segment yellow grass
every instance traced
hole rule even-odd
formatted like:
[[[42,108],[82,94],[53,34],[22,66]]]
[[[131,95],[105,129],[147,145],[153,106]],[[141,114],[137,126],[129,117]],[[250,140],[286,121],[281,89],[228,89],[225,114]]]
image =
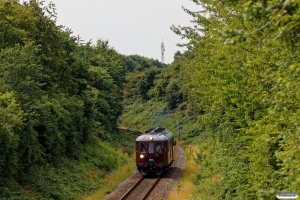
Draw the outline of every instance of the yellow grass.
[[[105,179],[106,184],[104,185],[106,186],[89,194],[79,199],[82,200],[97,200],[104,199],[104,197],[115,189],[118,185],[132,174],[136,168],[135,164],[135,160],[133,156],[126,165],[122,166],[117,170],[108,175]]]
[[[191,175],[195,173],[200,168],[195,162],[193,158],[193,157],[196,153],[199,150],[195,147],[192,147],[190,150],[189,146],[182,146],[186,154],[186,158],[185,165],[182,176],[180,180],[177,185],[173,188],[168,198],[170,200],[176,200],[180,199],[181,200],[188,199],[191,197],[194,186],[194,184],[189,180]]]

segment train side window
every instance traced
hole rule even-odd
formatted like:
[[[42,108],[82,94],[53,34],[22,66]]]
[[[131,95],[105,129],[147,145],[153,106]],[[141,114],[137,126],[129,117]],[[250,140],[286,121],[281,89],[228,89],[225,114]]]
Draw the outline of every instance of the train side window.
[[[162,143],[156,143],[156,153],[161,153],[162,145]]]
[[[142,153],[146,153],[146,150],[147,148],[145,143],[141,143],[141,151]]]
[[[149,144],[149,153],[154,153],[154,143],[152,142],[150,143]]]

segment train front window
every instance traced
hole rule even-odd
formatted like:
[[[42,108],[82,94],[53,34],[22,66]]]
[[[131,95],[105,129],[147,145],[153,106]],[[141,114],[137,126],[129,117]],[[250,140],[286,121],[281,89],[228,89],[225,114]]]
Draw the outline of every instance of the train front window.
[[[156,143],[156,153],[161,153],[162,145],[162,143]]]
[[[154,144],[155,143],[151,142],[149,144],[149,153],[154,153]]]
[[[142,153],[146,153],[146,151],[147,147],[145,143],[141,143],[141,151]]]

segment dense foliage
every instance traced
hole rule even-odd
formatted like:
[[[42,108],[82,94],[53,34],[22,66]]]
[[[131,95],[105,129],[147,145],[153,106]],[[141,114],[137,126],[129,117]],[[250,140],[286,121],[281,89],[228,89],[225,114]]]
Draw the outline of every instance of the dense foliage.
[[[52,193],[59,193],[53,199],[64,199],[58,195],[64,193],[47,188],[49,195],[39,186],[33,186],[44,182],[34,181],[35,171],[40,170],[42,175],[36,179],[45,179],[44,174],[47,170],[51,174],[52,166],[60,166],[65,157],[86,161],[102,170],[109,171],[122,164],[117,156],[111,156],[118,152],[102,145],[101,140],[111,140],[111,134],[118,132],[117,121],[122,112],[122,96],[121,92],[125,78],[126,66],[122,56],[109,46],[107,41],[98,40],[96,44],[81,44],[80,39],[71,36],[72,32],[62,26],[56,26],[55,4],[51,3],[47,6],[43,5],[43,1],[31,1],[22,5],[16,0],[10,1],[0,1],[0,151],[0,198],[5,198],[18,193],[19,189],[18,184],[26,184],[31,185],[35,193],[44,194],[46,198],[50,198]],[[104,153],[97,153],[99,148],[109,150]],[[89,190],[93,187],[88,186],[80,191]],[[75,192],[70,198],[80,194]],[[96,148],[93,153],[90,149]]]
[[[183,94],[180,88],[179,82],[177,82],[180,77],[180,63],[181,57],[185,57],[179,51],[174,54],[174,62],[171,64],[163,64],[156,60],[141,57],[136,55],[132,56],[126,56],[125,59],[128,60],[136,60],[133,68],[134,70],[127,74],[127,80],[123,90],[124,98],[127,99],[132,99],[135,101],[141,100],[146,101],[151,100],[160,101],[166,103],[166,109],[176,109],[183,101]],[[126,61],[127,70],[131,64]],[[149,63],[147,65],[144,63]]]
[[[176,134],[176,123],[182,120],[184,128],[181,133],[186,144],[193,144],[200,149],[195,158],[201,169],[190,178],[195,185],[194,197],[205,199],[275,199],[274,195],[280,191],[300,191],[300,175],[299,80],[299,1],[229,1],[193,0],[200,11],[191,11],[184,9],[193,19],[194,27],[171,27],[175,33],[188,39],[186,51],[174,53],[174,62],[168,65],[138,55],[126,56],[120,55],[104,41],[100,40],[94,44],[80,44],[80,38],[71,37],[71,31],[56,25],[55,5],[51,4],[47,7],[35,1],[22,5],[16,1],[0,1],[0,191],[0,198],[26,198],[25,196],[60,199],[74,198],[83,193],[101,187],[104,174],[123,164],[125,157],[119,156],[117,143],[113,146],[105,142],[116,141],[128,142],[125,147],[126,154],[131,154],[130,138],[124,139],[113,133],[117,132],[117,121],[121,115],[123,125],[142,130],[154,126],[165,126]],[[84,169],[86,165],[103,170],[93,177]],[[64,173],[72,182],[68,186]],[[74,159],[71,163],[66,157]]]
[[[131,72],[135,71],[136,70],[143,71],[141,70],[147,69],[154,66],[158,68],[162,68],[167,67],[167,64],[162,63],[157,60],[155,60],[151,58],[147,58],[142,56],[136,55],[130,55],[128,56],[124,56],[124,61],[127,67],[127,70]]]
[[[214,163],[203,169],[210,169],[211,173],[208,177],[201,172],[194,181],[199,184],[198,188],[200,196],[208,198],[212,194],[217,199],[242,199],[269,198],[273,199],[277,191],[300,191],[299,128],[299,105],[297,97],[299,93],[299,65],[298,37],[299,26],[298,19],[299,1],[224,1],[194,0],[196,4],[201,5],[199,12],[185,11],[194,18],[195,27],[172,27],[174,32],[189,39],[187,46],[194,57],[190,60],[184,61],[183,66],[187,76],[183,91],[187,91],[188,103],[193,109],[193,113],[197,113],[197,122],[201,129],[197,131],[199,135],[204,134],[213,140],[211,145],[215,146],[211,153],[216,157],[200,161]],[[208,189],[200,185],[209,177],[213,177],[216,173],[220,174],[218,185],[220,190]]]
[[[199,11],[184,10],[193,18],[194,26],[190,27],[173,26],[172,30],[177,34],[188,39],[189,43],[180,45],[188,48],[184,53],[176,52],[174,58],[174,62],[167,68],[159,70],[150,67],[148,73],[140,73],[134,72],[130,74],[130,80],[135,80],[137,87],[133,88],[133,84],[127,86],[129,90],[136,91],[144,101],[136,101],[138,96],[125,96],[127,102],[132,102],[133,98],[139,105],[126,104],[126,111],[138,117],[125,122],[131,126],[140,127],[153,126],[158,119],[160,111],[169,108],[170,110],[162,116],[159,125],[166,126],[175,132],[175,126],[176,120],[184,121],[183,138],[187,144],[191,143],[198,146],[200,151],[195,159],[200,166],[200,170],[190,178],[197,187],[193,194],[195,198],[208,199],[274,199],[277,192],[282,191],[300,191],[299,109],[299,50],[298,46],[299,28],[299,1],[227,1],[193,0],[198,7]]]

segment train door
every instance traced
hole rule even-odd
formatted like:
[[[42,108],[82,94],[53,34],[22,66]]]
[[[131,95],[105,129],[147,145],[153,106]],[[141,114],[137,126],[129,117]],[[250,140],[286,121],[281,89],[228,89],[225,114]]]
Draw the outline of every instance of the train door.
[[[173,156],[173,149],[172,140],[170,140],[172,139],[168,140],[168,143],[170,152],[169,156],[170,154],[169,159],[168,161],[170,161],[167,163],[171,164]]]
[[[146,161],[147,145],[147,143],[143,142],[136,142],[136,165],[140,164],[141,163],[145,163]]]
[[[138,142],[136,142],[136,164],[137,166],[140,161],[140,152],[139,147],[140,143]]]
[[[173,146],[174,142],[174,138],[170,138],[167,142],[168,149],[167,156],[168,157],[167,164],[170,165],[172,164],[174,157],[174,151]]]
[[[169,153],[168,146],[168,141],[166,141],[163,143],[164,149],[163,147],[164,151],[163,149],[164,159],[164,164],[165,166],[168,165],[168,151]]]
[[[171,162],[173,162],[174,156],[174,137],[173,136],[171,140],[170,140],[171,142],[170,146],[171,144],[172,153],[171,158]]]
[[[167,147],[167,151],[166,155],[167,159],[166,165],[169,165],[171,156],[171,150],[170,141],[169,139],[166,143]]]

